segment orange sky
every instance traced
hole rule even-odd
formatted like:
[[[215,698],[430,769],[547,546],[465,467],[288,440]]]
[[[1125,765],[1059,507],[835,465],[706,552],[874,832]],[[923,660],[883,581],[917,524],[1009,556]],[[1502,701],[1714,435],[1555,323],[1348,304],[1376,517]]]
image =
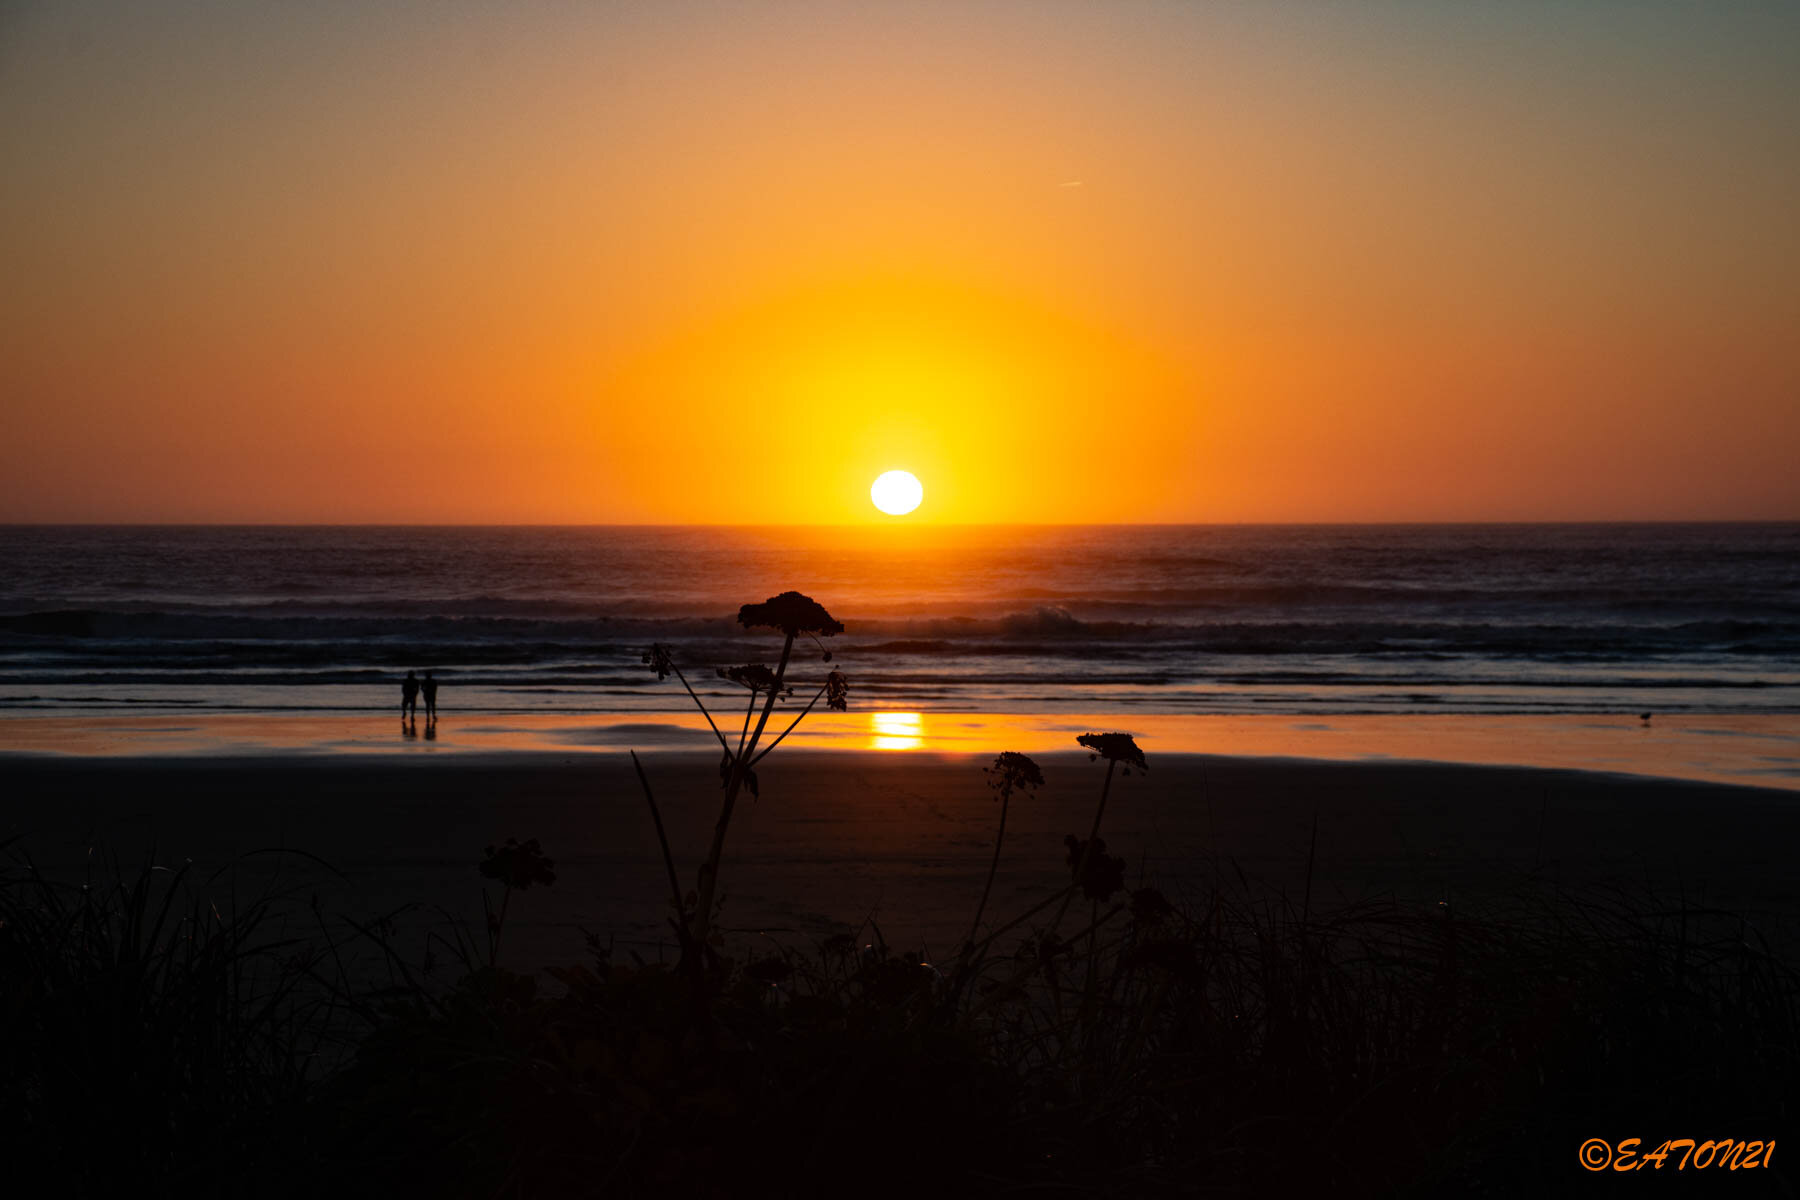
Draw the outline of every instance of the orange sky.
[[[0,7],[0,262],[0,521],[829,522],[875,520],[868,481],[891,466],[914,470],[927,489],[915,522],[1800,518],[1800,95],[1800,10],[1631,3],[1502,6],[1074,4],[902,5],[128,5],[76,2]]]

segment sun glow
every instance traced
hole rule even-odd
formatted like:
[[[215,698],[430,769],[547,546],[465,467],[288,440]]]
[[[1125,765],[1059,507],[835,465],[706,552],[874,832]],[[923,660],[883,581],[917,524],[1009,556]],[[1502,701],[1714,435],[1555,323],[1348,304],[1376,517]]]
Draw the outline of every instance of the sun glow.
[[[912,473],[902,470],[890,470],[879,476],[871,486],[871,499],[876,508],[889,515],[904,515],[915,510],[922,501],[923,491],[922,484]]]

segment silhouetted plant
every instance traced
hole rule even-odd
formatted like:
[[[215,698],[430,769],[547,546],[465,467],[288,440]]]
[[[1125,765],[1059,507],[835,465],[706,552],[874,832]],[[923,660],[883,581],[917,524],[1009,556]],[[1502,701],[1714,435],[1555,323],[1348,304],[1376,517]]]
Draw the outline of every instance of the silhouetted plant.
[[[653,670],[659,680],[665,679],[675,669],[670,649],[661,643],[652,645],[642,656],[642,662]]]
[[[790,639],[803,635],[826,637],[842,633],[845,627],[830,616],[823,606],[799,592],[787,591],[765,602],[741,605],[738,620],[746,629],[773,628],[781,631]]]
[[[1095,839],[1091,842],[1082,842],[1072,834],[1065,837],[1066,863],[1070,870],[1072,880],[1087,898],[1098,903],[1106,902],[1124,888],[1124,875],[1127,864],[1123,858],[1107,855],[1105,839]]]
[[[554,861],[544,855],[538,839],[530,839],[522,844],[510,837],[501,848],[490,845],[484,850],[484,859],[478,869],[482,877],[499,882],[509,890],[526,890],[535,885],[549,886],[555,883]]]
[[[287,933],[277,911],[289,897],[273,891],[241,904],[217,892],[218,878],[196,879],[192,864],[127,872],[103,849],[89,860],[81,880],[48,877],[22,854],[0,867],[0,1126],[6,1130],[8,1169],[15,1181],[53,1178],[68,1194],[227,1194],[272,1162],[303,1163],[304,1137],[285,1117],[305,1102],[344,1028],[341,1009],[313,983],[328,950]]]
[[[554,861],[545,856],[537,839],[531,839],[522,844],[510,837],[501,848],[488,845],[478,871],[482,877],[501,883],[504,889],[501,907],[497,913],[493,910],[484,888],[483,898],[488,938],[488,965],[493,966],[497,958],[498,948],[513,892],[527,890],[534,885],[550,886],[555,883]]]
[[[1158,925],[1173,915],[1174,909],[1164,894],[1156,888],[1146,887],[1132,892],[1130,910],[1133,921],[1141,926]]]
[[[1140,771],[1148,771],[1145,756],[1130,734],[1115,732],[1102,734],[1089,733],[1077,736],[1078,744],[1090,750],[1090,762],[1104,758],[1109,764],[1088,838],[1081,842],[1081,858],[1072,865],[1074,879],[1085,889],[1089,874],[1088,858],[1104,847],[1098,836],[1115,769],[1124,763],[1126,776],[1135,768]],[[1053,931],[1057,928],[1073,896],[1072,890],[1051,925]]]
[[[462,954],[463,976],[440,988],[407,969],[385,921],[361,927],[396,974],[356,985],[322,972],[340,949],[256,936],[268,910],[220,914],[203,894],[168,899],[186,872],[154,872],[133,884],[51,885],[33,871],[0,872],[0,1109],[16,1174],[53,1165],[76,1192],[227,1193],[254,1177],[269,1195],[726,1195],[835,1193],[847,1178],[872,1194],[1289,1195],[1522,1194],[1599,1125],[1779,1122],[1792,1108],[1800,977],[1757,922],[1644,894],[1539,886],[1456,913],[1391,897],[1319,910],[1228,873],[1176,901],[1145,886],[1065,940],[1043,926],[1021,934],[1011,980],[946,980],[917,953],[891,953],[872,920],[805,949],[780,944],[752,959],[717,956],[709,1005],[694,1005],[687,980],[656,963],[620,962],[590,936],[591,961],[526,976]],[[1118,897],[1124,866],[1101,842],[1065,839],[1074,884],[988,937],[991,941],[1079,888],[1097,904]],[[552,882],[554,866],[534,841],[489,848],[479,874],[514,891]],[[346,1011],[368,1022],[351,1059],[309,1078],[307,1064]],[[933,1153],[882,1158],[871,1182],[867,1129]],[[980,1019],[944,1021],[944,1004],[963,994]],[[1368,1154],[1404,1129],[1408,1154]]]
[[[1147,771],[1147,764],[1143,754],[1129,734],[1115,732],[1104,734],[1084,734],[1078,736],[1077,743],[1091,750],[1090,761],[1105,758],[1112,762],[1121,762],[1127,765],[1126,775],[1130,774],[1130,767],[1134,766],[1141,771]]]
[[[968,944],[972,947],[979,932],[981,919],[985,911],[996,874],[1003,844],[1010,801],[1015,792],[1028,795],[1045,782],[1037,762],[1022,753],[1009,751],[998,755],[990,766],[983,768],[988,784],[998,797],[1001,806],[994,852],[984,887],[971,924]]]
[[[662,679],[674,673],[701,711],[721,747],[720,776],[725,793],[709,850],[699,873],[691,919],[684,912],[683,923],[689,930],[691,949],[701,950],[709,944],[721,858],[738,795],[746,786],[754,798],[760,794],[754,766],[785,740],[823,697],[834,710],[847,711],[848,679],[834,668],[810,700],[766,747],[761,741],[778,700],[792,697],[793,691],[785,682],[796,638],[807,637],[815,641],[841,633],[844,627],[817,602],[799,592],[787,591],[760,603],[742,605],[737,620],[747,630],[772,628],[785,636],[781,654],[773,672],[763,663],[716,669],[719,677],[749,690],[749,698],[736,747],[727,740],[709,710],[685,678],[667,646],[656,644],[643,653],[642,661]],[[824,661],[829,662],[832,656],[820,646]]]
[[[716,674],[721,678],[748,689],[753,697],[772,688],[775,681],[775,674],[764,664],[757,663],[738,666],[716,668]]]
[[[768,694],[773,698],[777,688],[776,675],[763,663],[716,668],[717,677],[746,689],[749,695],[736,750],[727,752],[721,759],[719,770],[722,783],[728,786],[737,761],[744,753],[746,742],[759,697]],[[743,782],[754,797],[759,796],[758,781],[754,771],[746,769],[743,774]],[[781,692],[780,698],[791,698],[794,690],[790,687]]]

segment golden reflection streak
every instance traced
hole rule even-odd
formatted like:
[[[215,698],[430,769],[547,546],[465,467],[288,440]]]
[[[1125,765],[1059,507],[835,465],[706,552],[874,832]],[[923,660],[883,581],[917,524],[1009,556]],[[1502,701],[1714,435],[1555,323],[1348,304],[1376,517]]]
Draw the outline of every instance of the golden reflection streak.
[[[869,745],[870,749],[898,751],[919,749],[923,744],[923,720],[921,714],[908,712],[883,712],[871,714],[871,734]]]

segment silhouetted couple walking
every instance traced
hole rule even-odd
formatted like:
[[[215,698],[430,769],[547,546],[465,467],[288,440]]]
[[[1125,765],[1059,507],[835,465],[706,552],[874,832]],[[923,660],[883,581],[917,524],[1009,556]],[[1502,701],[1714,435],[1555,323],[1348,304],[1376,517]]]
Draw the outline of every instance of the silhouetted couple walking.
[[[402,695],[401,710],[404,725],[409,718],[416,720],[417,700],[423,696],[428,724],[436,722],[436,701],[438,686],[432,671],[426,671],[423,681],[419,679],[414,671],[409,671],[402,683]]]

